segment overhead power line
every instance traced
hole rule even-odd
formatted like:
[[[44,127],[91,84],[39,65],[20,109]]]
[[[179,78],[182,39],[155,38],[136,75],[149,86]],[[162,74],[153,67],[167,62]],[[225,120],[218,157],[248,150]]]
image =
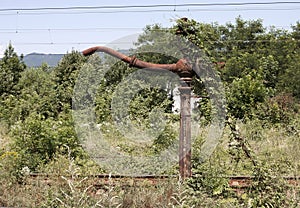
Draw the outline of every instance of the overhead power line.
[[[73,41],[75,42],[14,42],[13,45],[89,45],[94,44],[92,45],[98,44],[102,45],[112,43],[110,42],[105,42],[93,41],[83,42],[79,42]],[[278,39],[273,40],[267,39],[259,39],[257,40],[221,40],[209,41],[205,41],[203,42],[218,43],[237,43],[235,44],[244,43],[261,43],[278,42],[276,43],[283,42],[288,42],[292,40]],[[132,41],[119,41],[117,42],[113,42],[113,44],[132,44]],[[300,42],[300,40],[295,40],[294,38],[293,42]],[[0,44],[4,44],[2,43],[0,43]]]
[[[6,8],[0,9],[0,12],[15,11],[35,11],[56,10],[85,10],[106,9],[124,9],[145,8],[155,8],[174,7],[174,8],[181,7],[203,7],[224,6],[239,6],[260,5],[291,5],[300,4],[300,1],[275,1],[271,2],[242,2],[214,3],[195,3],[173,4],[162,4],[140,5],[123,5],[91,6],[81,6],[59,7],[47,7],[25,8]]]
[[[102,32],[121,31],[141,31],[145,28],[141,27],[97,27],[91,28],[93,27],[87,28],[82,27],[78,28],[16,28],[0,28],[0,33],[22,33],[22,32],[26,33],[35,32],[33,33],[40,32],[70,32],[74,31],[85,32]],[[292,26],[290,25],[282,25],[280,26],[270,26],[273,28],[278,28],[280,29],[285,28],[289,28]],[[152,30],[159,31],[166,31],[166,28],[162,28],[158,29],[154,29]],[[172,29],[167,29],[170,30]]]
[[[194,8],[179,9],[175,8],[165,9],[158,9],[136,10],[105,10],[107,11],[93,10],[95,11],[88,10],[82,11],[84,10],[78,11],[22,11],[18,11],[11,13],[12,12],[6,13],[2,13],[0,10],[0,16],[19,15],[63,15],[90,14],[106,14],[127,13],[148,13],[169,12],[215,12],[222,11],[220,12],[242,11],[285,11],[300,10],[300,5],[298,7],[294,7],[266,8],[257,8],[259,7],[253,8],[242,7],[236,8],[198,8],[192,9]]]
[[[17,30],[22,31],[50,31],[48,30],[55,31],[79,31],[77,30],[84,31],[88,31],[93,30],[91,31],[98,30],[112,31],[119,30],[139,30],[144,28],[138,27],[96,27],[94,28],[20,28]],[[9,31],[14,30],[16,29],[10,28],[0,28],[0,31]]]

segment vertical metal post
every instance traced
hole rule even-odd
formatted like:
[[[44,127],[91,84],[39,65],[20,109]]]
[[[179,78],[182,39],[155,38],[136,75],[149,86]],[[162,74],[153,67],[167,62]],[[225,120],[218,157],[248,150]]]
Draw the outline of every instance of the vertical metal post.
[[[180,132],[179,153],[179,159],[180,175],[183,179],[192,175],[191,170],[191,102],[191,88],[190,84],[191,82],[191,78],[189,77],[182,77],[181,80],[182,84],[179,88],[180,94]]]

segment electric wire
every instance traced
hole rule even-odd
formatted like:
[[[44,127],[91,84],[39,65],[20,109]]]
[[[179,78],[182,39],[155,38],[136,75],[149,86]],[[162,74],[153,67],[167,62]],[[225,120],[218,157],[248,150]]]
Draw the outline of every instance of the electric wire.
[[[72,31],[79,32],[104,32],[123,31],[142,31],[146,28],[142,27],[93,27],[86,28],[82,27],[80,28],[0,28],[0,34],[3,33],[28,33],[47,32],[74,32]],[[291,25],[282,25],[280,26],[271,26],[271,28],[280,29],[287,28],[291,28]],[[151,29],[151,31],[165,31],[167,32],[173,30],[169,28],[161,28],[159,29]]]
[[[75,42],[16,42],[12,44],[17,45],[82,45],[97,44],[102,45],[107,44],[112,42],[95,41],[81,42],[77,42],[73,41]],[[286,39],[271,39],[273,40],[267,39],[259,39],[255,40],[222,40],[208,41],[204,41],[202,42],[217,43],[265,43],[276,42],[278,43],[283,42],[287,42],[291,41],[290,39],[284,40]],[[116,41],[118,42],[113,42],[113,44],[132,44],[132,42],[128,41]],[[294,39],[293,42],[300,42],[300,40],[298,40]]]
[[[271,2],[239,2],[217,3],[195,3],[173,4],[162,4],[140,5],[123,5],[91,6],[81,6],[59,7],[48,7],[26,8],[6,8],[0,9],[0,12],[11,11],[33,11],[54,10],[80,10],[101,9],[118,9],[139,8],[148,8],[169,7],[201,7],[222,6],[239,6],[260,5],[273,5],[300,4],[300,1],[275,1]]]
[[[108,11],[86,11],[66,12],[27,12],[7,13],[1,13],[0,11],[0,16],[23,15],[72,15],[93,14],[106,14],[127,13],[157,13],[161,12],[168,13],[174,12],[178,13],[193,12],[222,12],[243,11],[291,11],[300,10],[300,7],[292,7],[286,8],[280,7],[282,8],[234,8],[206,9],[170,9],[150,10],[126,10],[118,11],[120,10]]]

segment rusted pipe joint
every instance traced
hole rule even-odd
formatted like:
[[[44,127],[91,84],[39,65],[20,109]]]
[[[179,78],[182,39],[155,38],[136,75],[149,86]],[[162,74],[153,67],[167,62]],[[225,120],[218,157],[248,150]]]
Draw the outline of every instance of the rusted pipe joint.
[[[157,64],[149,62],[145,62],[138,59],[135,56],[131,57],[125,55],[119,52],[107,47],[101,46],[95,46],[82,51],[83,56],[88,56],[93,54],[96,52],[102,52],[106,53],[123,61],[129,64],[130,67],[144,68],[153,69],[159,70],[160,69],[168,70],[178,74],[181,77],[191,77],[193,73],[192,67],[191,66],[186,59],[180,59],[174,64]]]

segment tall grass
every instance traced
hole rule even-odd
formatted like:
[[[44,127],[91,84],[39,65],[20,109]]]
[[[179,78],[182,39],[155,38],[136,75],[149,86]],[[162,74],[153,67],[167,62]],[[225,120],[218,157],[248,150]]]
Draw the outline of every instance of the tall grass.
[[[183,207],[254,207],[263,203],[274,206],[278,203],[288,207],[300,207],[300,184],[289,185],[285,184],[283,189],[281,181],[276,179],[282,176],[299,176],[300,170],[300,162],[299,158],[300,146],[299,119],[289,125],[283,125],[265,126],[260,120],[252,120],[245,123],[241,122],[238,125],[242,135],[246,138],[252,150],[262,165],[259,169],[254,169],[253,165],[242,155],[239,161],[234,160],[229,150],[229,130],[225,129],[224,134],[217,149],[207,162],[203,163],[198,171],[202,174],[210,176],[217,176],[247,174],[255,174],[255,185],[240,195],[229,189],[224,180],[214,180],[210,179],[185,181],[175,178],[154,183],[150,181],[137,182],[132,179],[117,180],[112,178],[100,179],[91,176],[102,171],[96,164],[84,164],[71,157],[70,151],[61,151],[69,154],[57,154],[50,163],[39,167],[39,172],[47,174],[47,176],[29,177],[27,169],[19,173],[23,176],[16,181],[14,177],[14,165],[19,157],[9,149],[9,138],[5,126],[0,126],[1,141],[6,141],[1,143],[0,158],[0,206],[13,207],[128,207],[151,208],[172,207],[176,208]],[[262,198],[266,202],[259,202]]]

